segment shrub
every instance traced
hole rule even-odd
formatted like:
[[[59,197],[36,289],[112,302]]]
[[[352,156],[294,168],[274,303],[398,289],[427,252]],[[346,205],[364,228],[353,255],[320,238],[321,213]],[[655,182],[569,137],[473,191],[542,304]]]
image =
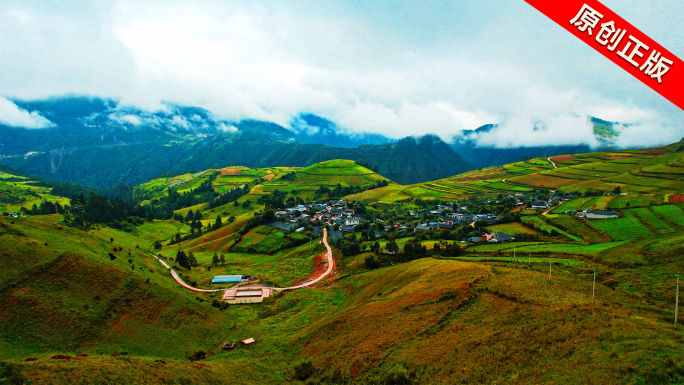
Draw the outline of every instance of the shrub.
[[[380,263],[372,256],[369,256],[365,258],[365,267],[368,269],[375,269],[379,267],[380,267]]]
[[[202,350],[200,350],[189,356],[190,361],[194,361],[201,360],[206,358],[206,352]]]
[[[295,366],[293,376],[295,380],[305,381],[315,373],[315,369],[313,365],[310,361],[306,361]]]

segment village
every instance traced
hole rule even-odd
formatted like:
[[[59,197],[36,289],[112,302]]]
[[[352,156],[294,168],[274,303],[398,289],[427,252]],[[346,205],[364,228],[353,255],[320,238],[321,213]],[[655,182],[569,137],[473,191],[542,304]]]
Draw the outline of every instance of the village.
[[[265,224],[289,232],[299,232],[310,231],[312,236],[319,236],[322,227],[326,227],[333,242],[346,238],[355,233],[363,233],[362,238],[368,240],[385,238],[391,234],[395,237],[409,236],[409,234],[430,231],[451,231],[467,226],[467,237],[462,237],[462,242],[508,242],[516,239],[511,235],[500,232],[485,232],[486,227],[503,223],[519,221],[521,213],[529,214],[534,213],[546,215],[550,210],[566,201],[579,198],[581,194],[567,194],[560,192],[540,190],[525,194],[519,193],[479,199],[475,197],[462,201],[437,202],[421,201],[366,206],[358,202],[352,202],[339,199],[316,203],[299,204],[275,210],[275,219]],[[570,210],[564,212],[583,219],[612,219],[621,217],[617,211],[587,209],[582,211]]]

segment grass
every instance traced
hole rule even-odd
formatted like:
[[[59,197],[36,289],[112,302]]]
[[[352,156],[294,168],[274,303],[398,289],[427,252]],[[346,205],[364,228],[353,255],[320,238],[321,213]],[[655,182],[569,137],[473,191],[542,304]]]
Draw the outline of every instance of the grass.
[[[585,241],[591,243],[602,243],[611,241],[612,239],[605,234],[597,230],[593,227],[587,221],[579,219],[571,215],[559,215],[552,217],[549,214],[545,219],[558,228],[563,229],[581,238]]]
[[[283,234],[276,228],[268,226],[260,226],[251,230],[243,236],[242,241],[231,248],[231,251],[238,252],[247,252],[249,248],[253,248],[253,252],[271,254],[281,249],[289,247],[292,245],[294,240],[299,240],[307,238],[302,234],[296,233],[292,233],[287,236],[279,235],[277,234],[279,233]]]
[[[573,254],[595,256],[604,251],[623,244],[628,241],[617,241],[591,245],[586,245],[562,243],[530,242],[512,242],[504,246],[492,244],[488,245],[481,245],[467,248],[468,251],[474,253],[489,253],[510,252],[514,249],[518,252],[543,253]]]
[[[663,216],[667,220],[674,224],[680,226],[684,226],[684,212],[680,208],[675,205],[665,205],[661,206],[653,206],[652,210],[658,214]]]
[[[547,265],[550,263],[556,263],[568,266],[587,266],[586,262],[578,261],[573,259],[559,258],[529,257],[521,254],[521,255],[514,257],[501,256],[483,257],[460,257],[457,259],[468,262],[504,262],[521,263],[525,264],[532,263],[538,264],[543,263]]]
[[[171,358],[183,358],[192,351],[213,343],[215,334],[225,328],[221,313],[197,302],[189,292],[177,290],[177,285],[163,268],[140,249],[129,248],[123,243],[101,238],[95,233],[86,233],[59,225],[60,215],[15,219],[13,224],[0,218],[0,246],[5,256],[0,261],[0,267],[4,272],[0,292],[1,331],[0,348],[6,354],[24,356],[54,352],[84,353],[104,355],[121,352],[142,356],[165,356]],[[108,257],[109,252],[117,257],[114,261]]]
[[[68,383],[300,383],[291,377],[297,364],[310,361],[316,370],[308,383],[534,383],[678,383],[682,381],[682,332],[672,329],[672,273],[684,271],[681,255],[684,238],[676,232],[650,237],[651,229],[682,228],[682,203],[639,210],[624,210],[622,219],[584,222],[564,215],[533,219],[577,237],[582,243],[519,242],[470,246],[462,260],[425,258],[372,270],[364,269],[364,259],[372,253],[339,258],[335,274],[324,286],[279,294],[256,306],[233,306],[222,312],[208,305],[218,295],[194,293],[179,287],[159,263],[142,250],[187,228],[176,221],[147,222],[131,234],[103,227],[86,232],[64,227],[59,215],[0,220],[0,315],[0,349],[4,360],[16,364],[21,375],[39,382]],[[315,242],[270,253],[226,253],[227,264],[209,269],[213,252],[224,252],[237,238],[235,233],[251,214],[244,213],[234,223],[182,244],[164,247],[162,254],[170,257],[179,249],[194,252],[200,265],[183,273],[183,278],[203,286],[214,274],[259,274],[281,286],[313,274],[314,257],[325,249]],[[487,168],[444,180],[413,186],[392,185],[358,195],[391,201],[419,197],[448,197],[472,194],[499,194],[509,187],[500,180],[512,175],[555,174],[549,163],[541,159],[498,168]],[[650,166],[672,162],[670,153],[615,152],[578,155],[570,159],[582,175],[582,187],[615,184],[593,174],[621,175],[621,168],[595,163],[623,161],[641,174],[635,184],[624,187],[650,189],[660,203],[667,194],[682,193],[662,184],[642,185],[653,173],[673,170]],[[320,178],[367,178],[364,170],[338,171],[344,163],[332,162],[310,173],[283,169],[239,170],[242,174],[271,178],[270,188],[298,189],[298,184],[278,180],[286,172],[295,171],[305,187],[314,189]],[[262,235],[269,242],[284,238],[281,231],[259,226],[239,242]],[[223,341],[234,341],[253,336],[258,344],[232,351],[219,350]],[[591,301],[593,271],[585,263],[598,266],[596,304]],[[210,357],[198,363],[188,363],[187,356],[204,349]],[[48,358],[58,353],[90,355],[62,362]],[[519,224],[496,225],[505,232],[524,231]],[[533,253],[536,264],[526,267],[526,253]],[[548,262],[561,262],[553,267],[552,280],[548,279]],[[598,196],[597,205],[615,202]],[[28,356],[39,358],[33,363],[21,362]],[[609,234],[616,241],[604,242]]]
[[[581,267],[566,258],[542,257],[530,268],[503,255],[493,264],[476,257],[468,262],[427,258],[370,271],[361,268],[363,254],[339,265],[335,284],[325,289],[308,289],[280,294],[258,306],[233,306],[222,313],[193,298],[198,295],[181,289],[143,254],[134,256],[136,263],[148,263],[153,272],[130,269],[122,256],[113,261],[102,255],[112,247],[107,234],[126,247],[136,241],[116,232],[88,233],[58,227],[59,217],[49,218],[37,217],[13,226],[2,220],[0,240],[3,252],[32,258],[2,258],[0,268],[17,273],[2,282],[2,314],[10,317],[2,326],[3,351],[25,377],[62,382],[181,383],[223,382],[252,383],[295,383],[291,375],[296,364],[309,360],[316,370],[313,380],[328,384],[336,378],[357,383],[385,382],[404,375],[418,383],[490,382],[502,378],[517,383],[582,383],[649,382],[667,372],[669,359],[679,363],[683,357],[676,334],[658,306],[633,296],[628,287],[611,290],[612,276],[599,276],[596,305],[591,304],[591,276]],[[197,253],[203,272],[184,272],[187,279],[197,279],[199,275],[238,272],[249,263],[251,271],[264,268],[267,276],[287,273],[292,258],[311,262],[312,254],[303,247],[271,255],[228,253],[230,265],[205,271],[211,252]],[[84,258],[44,265],[51,252],[29,253],[17,247],[44,248],[30,242],[60,242],[59,247],[81,250]],[[228,352],[219,350],[222,341],[234,341],[253,336],[258,344]],[[517,244],[524,247],[562,247],[594,249],[621,244],[608,245]],[[200,348],[211,355],[199,364],[189,363],[185,357]],[[63,362],[47,358],[58,353],[91,355]],[[548,260],[568,264],[554,266],[551,282],[548,278]],[[103,315],[95,323],[83,311]],[[28,355],[39,358],[35,363],[21,363]],[[552,372],[548,372],[548,363],[561,362]],[[17,233],[32,234],[25,243]],[[128,352],[127,356],[110,357],[110,353]],[[101,295],[101,305],[90,296]],[[212,295],[199,295],[203,299],[211,301]],[[632,280],[625,275],[620,282]]]
[[[639,219],[648,227],[657,234],[664,234],[671,233],[675,231],[675,229],[661,220],[655,213],[647,208],[637,208],[629,211],[633,214]]]
[[[591,221],[592,226],[605,233],[615,240],[626,240],[634,238],[643,237],[651,235],[651,231],[637,220],[630,211],[624,210],[621,218],[614,219],[596,220]]]
[[[182,272],[184,280],[197,282],[198,287],[206,289],[228,287],[233,285],[211,285],[211,279],[217,275],[244,275],[249,274],[255,276],[259,275],[269,281],[275,282],[277,286],[284,287],[289,286],[298,279],[306,278],[313,273],[314,257],[325,250],[323,246],[314,241],[309,245],[308,243],[297,247],[281,250],[272,254],[232,252],[223,253],[226,260],[226,265],[212,266],[213,252],[193,252],[198,261],[199,265],[189,271],[183,268],[177,268],[177,271]],[[166,256],[170,260],[175,253],[162,251],[161,254]]]
[[[583,240],[576,236],[558,228],[548,224],[539,217],[535,216],[528,216],[524,217],[521,217],[521,221],[528,222],[533,224],[542,230],[550,232],[554,230],[561,234],[570,239],[578,242],[582,242]]]

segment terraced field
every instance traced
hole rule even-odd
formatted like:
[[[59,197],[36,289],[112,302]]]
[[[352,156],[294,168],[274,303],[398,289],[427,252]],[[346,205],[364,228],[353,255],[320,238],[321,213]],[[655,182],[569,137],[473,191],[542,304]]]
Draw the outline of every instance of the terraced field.
[[[588,221],[582,220],[570,215],[549,215],[544,218],[552,224],[582,238],[587,242],[594,243],[599,243],[608,242],[612,240],[609,236],[595,229]]]
[[[653,206],[652,208],[655,212],[664,217],[664,218],[672,223],[677,225],[681,227],[684,226],[684,212],[678,206],[674,205],[663,205],[661,206]]]
[[[542,230],[550,232],[554,230],[570,239],[578,242],[582,242],[582,239],[574,235],[562,230],[547,223],[540,218],[536,216],[528,216],[524,217],[520,217],[522,221],[531,223]]]
[[[676,153],[677,144],[662,148],[640,151],[618,151],[560,156],[552,158],[559,168],[555,168],[544,158],[540,158],[513,163],[498,167],[488,167],[440,180],[409,186],[386,188],[381,191],[366,192],[349,198],[369,202],[379,197],[384,201],[390,202],[410,198],[432,199],[439,197],[446,199],[458,199],[466,197],[470,194],[486,195],[511,194],[528,191],[535,188],[550,189],[558,189],[565,192],[578,192],[583,193],[588,190],[601,190],[608,193],[617,187],[630,195],[596,198],[590,202],[565,204],[562,209],[588,209],[623,208],[628,201],[631,207],[645,206],[653,202],[662,202],[667,194],[680,194],[684,189],[684,162],[681,154]],[[555,213],[561,212],[558,208]]]
[[[571,210],[582,211],[587,209],[591,209],[602,210],[608,208],[614,198],[613,196],[594,196],[596,197],[584,198],[579,198],[568,200],[552,210],[552,213],[557,214],[565,213],[566,211]]]
[[[49,201],[53,203],[59,203],[63,206],[69,204],[70,200],[67,198],[56,196],[50,194],[51,188],[34,185],[35,181],[29,179],[25,177],[15,175],[4,172],[0,172],[0,212],[19,212],[22,207],[29,209],[35,204],[39,206],[42,201]]]
[[[250,231],[242,237],[240,241],[230,249],[233,252],[251,252],[271,254],[281,249],[286,248],[292,245],[291,239],[298,239],[302,240],[307,238],[302,234],[296,233],[292,233],[286,236],[279,230],[273,227],[267,226],[258,226]]]
[[[648,227],[653,229],[656,234],[664,234],[673,233],[675,229],[658,218],[658,216],[648,208],[635,208],[637,209],[628,210],[644,223]]]
[[[597,220],[590,221],[592,226],[604,232],[617,241],[648,236],[652,234],[648,228],[639,222],[639,220],[629,211],[626,210],[622,212],[622,217],[617,219]]]

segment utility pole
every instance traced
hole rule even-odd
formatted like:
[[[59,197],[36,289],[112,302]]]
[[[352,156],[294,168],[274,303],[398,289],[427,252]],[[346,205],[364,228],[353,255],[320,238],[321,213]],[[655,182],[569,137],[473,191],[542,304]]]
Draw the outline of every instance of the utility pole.
[[[675,329],[677,325],[678,306],[678,302],[679,286],[679,275],[675,275],[677,276],[677,281],[676,298],[675,317],[674,324]]]
[[[595,304],[595,293],[596,275],[596,270],[594,269],[593,287],[592,296],[592,304]]]

